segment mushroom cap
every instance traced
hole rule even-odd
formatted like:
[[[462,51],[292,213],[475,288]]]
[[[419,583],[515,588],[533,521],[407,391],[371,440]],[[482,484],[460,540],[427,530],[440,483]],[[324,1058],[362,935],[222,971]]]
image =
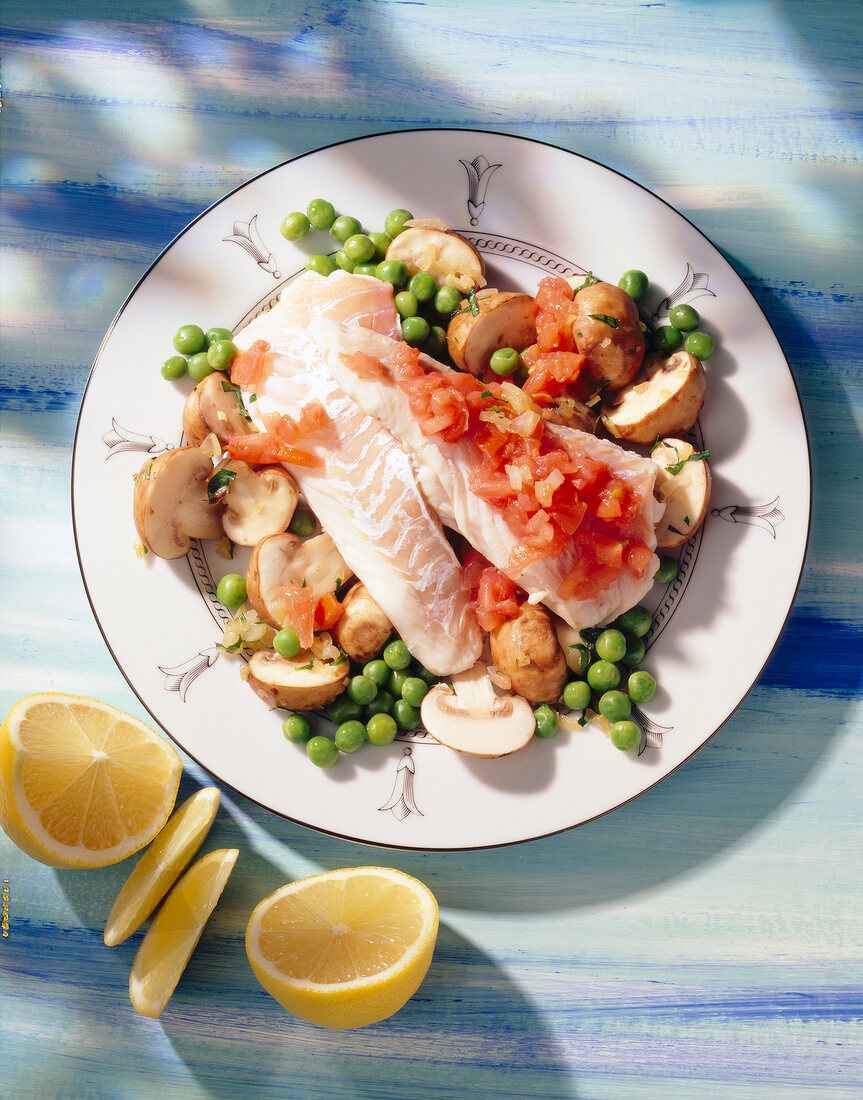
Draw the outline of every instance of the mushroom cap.
[[[434,276],[438,286],[451,285],[464,292],[473,287],[485,286],[484,261],[474,246],[458,234],[430,225],[417,225],[405,229],[394,238],[387,249],[386,259],[403,261],[411,275],[421,271],[428,272]]]
[[[642,365],[645,351],[645,342],[636,305],[630,296],[613,284],[598,282],[578,291],[574,297],[574,315],[571,319],[573,339],[578,351],[585,356],[587,368],[597,381],[606,380],[614,390],[629,383]],[[618,322],[614,327],[604,318]]]
[[[679,439],[667,438],[651,450],[650,459],[659,467],[654,490],[666,506],[656,530],[657,547],[667,549],[681,545],[691,537],[703,522],[708,510],[711,488],[711,474],[705,459],[689,460],[695,449],[688,443]],[[667,467],[683,463],[678,473],[671,473]]]
[[[544,608],[533,604],[526,603],[521,605],[517,616],[506,621],[491,631],[489,637],[492,658],[497,668],[508,677],[515,691],[532,703],[555,702],[559,699],[567,677],[567,666],[564,652],[558,639],[551,616]]]
[[[237,545],[254,546],[267,536],[284,532],[292,519],[299,497],[298,486],[292,475],[281,466],[268,466],[255,470],[243,461],[231,460],[219,467],[236,473],[224,498],[223,526],[225,534]]]
[[[286,612],[282,595],[286,586],[307,587],[320,599],[325,593],[334,591],[353,576],[330,536],[325,532],[304,541],[288,532],[268,536],[256,544],[249,563],[246,580],[249,601],[264,621],[278,629],[282,627]]]
[[[495,758],[510,754],[525,746],[533,737],[536,724],[532,709],[523,697],[511,694],[498,694],[488,676],[487,667],[480,660],[470,669],[452,677],[452,688],[442,682],[431,688],[424,698],[421,707],[421,716],[424,727],[439,742],[459,752],[479,758]]]
[[[393,632],[393,625],[362,583],[357,583],[350,588],[342,602],[342,615],[331,629],[333,639],[353,661],[364,664],[376,656]]]
[[[629,385],[619,391],[613,401],[604,405],[602,419],[605,426],[612,435],[639,444],[650,445],[659,437],[681,433],[689,430],[696,420],[706,393],[706,374],[700,360],[686,351],[679,351],[664,360],[653,359],[646,363]]]
[[[190,444],[199,446],[209,434],[214,433],[223,447],[229,437],[251,433],[257,430],[248,417],[243,415],[238,388],[232,385],[223,373],[217,371],[209,375],[196,385],[187,398],[184,407],[182,417],[183,430]]]
[[[500,348],[510,347],[519,351],[536,342],[536,319],[538,306],[535,299],[528,294],[485,290],[475,298],[479,312],[475,315],[468,309],[454,315],[447,329],[447,343],[449,354],[455,366],[477,376],[487,371],[492,354]]]
[[[260,650],[252,656],[248,665],[248,683],[259,697],[272,706],[297,711],[313,710],[327,705],[342,692],[350,671],[350,662],[344,659],[337,663],[317,657],[306,651],[292,658],[284,658],[273,650]]]
[[[180,447],[166,452],[146,461],[136,476],[133,498],[133,511],[135,526],[142,541],[158,558],[175,559],[188,554],[192,537],[216,539],[222,537],[221,506],[208,500],[207,485],[213,474],[213,462],[196,447]]]

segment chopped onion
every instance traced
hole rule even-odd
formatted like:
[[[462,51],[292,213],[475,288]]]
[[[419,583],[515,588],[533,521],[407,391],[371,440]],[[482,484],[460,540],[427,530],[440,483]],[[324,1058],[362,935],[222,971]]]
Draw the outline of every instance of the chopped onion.
[[[494,665],[487,665],[487,674],[494,686],[508,692],[512,686],[510,678]]]

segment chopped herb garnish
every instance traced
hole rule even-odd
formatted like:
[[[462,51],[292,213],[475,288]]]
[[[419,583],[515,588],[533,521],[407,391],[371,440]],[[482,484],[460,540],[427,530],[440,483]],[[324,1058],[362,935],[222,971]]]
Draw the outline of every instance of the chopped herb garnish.
[[[238,638],[236,642],[232,643],[230,646],[226,646],[221,643],[217,643],[217,647],[228,653],[233,653],[242,647],[242,639]]]
[[[243,402],[243,395],[239,388],[226,380],[222,380],[222,386],[223,392],[234,392],[238,403],[240,415],[247,420],[252,420]]]
[[[211,503],[225,495],[229,490],[230,484],[237,476],[235,471],[225,468],[216,471],[207,483],[207,491],[208,499]]]
[[[253,403],[257,401],[257,393],[253,393],[249,395],[248,400],[249,403]]]
[[[314,657],[311,657],[306,665],[298,666],[298,670],[311,670],[314,665]]]
[[[662,444],[663,440],[659,435],[654,442],[650,447],[648,453],[652,454],[655,449]]]
[[[598,313],[596,314],[589,314],[590,318],[604,323],[613,329],[618,329],[620,325],[619,319],[603,313]]]
[[[711,456],[709,450],[705,450],[700,452],[694,452],[686,458],[681,460],[676,463],[666,466],[666,470],[673,476],[679,475],[685,464],[690,461],[696,461],[705,459]]]
[[[574,289],[573,296],[574,296],[580,291],[590,286],[595,285],[599,282],[599,279],[593,275],[592,271],[588,271],[585,278],[584,282],[576,288]]]
[[[301,588],[306,588],[307,586],[307,582],[305,577],[303,577],[301,585]]]
[[[473,316],[478,316],[480,311],[476,298],[476,293],[475,289],[472,285],[467,292],[467,297],[470,310]]]
[[[492,395],[491,391],[486,390],[486,391],[481,392],[480,397],[484,399],[485,398],[491,397]]]

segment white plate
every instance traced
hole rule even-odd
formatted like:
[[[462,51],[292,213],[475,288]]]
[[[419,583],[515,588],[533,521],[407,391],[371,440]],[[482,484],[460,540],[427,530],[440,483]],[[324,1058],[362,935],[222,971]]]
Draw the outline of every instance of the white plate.
[[[268,171],[234,191],[193,222],[160,257],[124,303],[98,354],[82,403],[73,458],[73,519],[82,574],[96,618],[120,670],[156,722],[213,776],[271,810],[320,831],[379,845],[417,849],[456,849],[499,845],[534,838],[583,823],[641,794],[692,756],[730,715],[758,677],[782,629],[800,578],[809,525],[810,473],[806,434],[795,386],[777,339],[746,286],[713,245],[681,215],[643,188],[595,162],[535,141],[470,130],[425,130],[372,136],[315,151]],[[566,732],[502,760],[476,761],[415,735],[344,758],[333,769],[319,770],[279,732],[282,716],[257,699],[239,676],[239,662],[217,649],[225,614],[207,590],[226,565],[202,544],[178,563],[137,557],[131,512],[132,478],[146,456],[181,443],[181,408],[191,383],[166,383],[158,370],[181,323],[237,328],[273,300],[284,283],[302,270],[307,253],[334,250],[326,233],[292,245],[278,233],[282,217],[320,195],[375,229],[394,206],[444,219],[475,242],[487,261],[489,283],[533,291],[542,275],[590,270],[614,282],[630,267],[647,271],[653,289],[642,310],[661,317],[670,302],[696,302],[706,329],[716,335],[718,350],[708,365],[708,396],[692,441],[710,448],[714,492],[708,521],[684,549],[679,581],[651,595],[656,615],[646,662],[661,688],[643,712],[649,743],[640,756],[617,752],[598,727]]]

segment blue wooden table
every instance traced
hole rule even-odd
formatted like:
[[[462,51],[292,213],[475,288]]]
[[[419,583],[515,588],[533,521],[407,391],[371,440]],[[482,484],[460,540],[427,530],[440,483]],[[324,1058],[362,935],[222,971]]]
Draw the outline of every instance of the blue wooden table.
[[[522,846],[464,854],[416,854],[364,849],[284,822],[227,791],[208,846],[239,846],[238,866],[170,1005],[158,1022],[136,1016],[127,998],[128,971],[139,937],[109,951],[101,942],[103,920],[128,865],[87,873],[54,871],[29,861],[0,834],[4,927],[0,947],[0,1096],[7,1097],[565,1097],[854,1097],[863,1091],[861,929],[861,668],[863,664],[861,445],[861,117],[861,9],[855,2],[575,2],[332,0],[274,4],[262,0],[6,2],[2,10],[3,331],[2,438],[3,714],[21,695],[54,689],[98,697],[147,718],[113,663],[94,622],[78,572],[69,506],[70,456],[78,406],[100,339],[129,290],[180,228],[230,188],[286,158],[334,141],[383,130],[470,125],[541,139],[599,160],[661,195],[702,229],[739,270],[780,337],[800,391],[812,444],[814,504],[807,568],[786,630],[752,693],[695,759],[633,804],[573,831]],[[283,882],[312,871],[367,862],[392,864],[425,880],[441,902],[442,928],[431,971],[416,997],[392,1020],[358,1032],[326,1033],[291,1018],[258,986],[246,962],[241,933],[253,904]],[[209,780],[189,762],[180,798]]]

